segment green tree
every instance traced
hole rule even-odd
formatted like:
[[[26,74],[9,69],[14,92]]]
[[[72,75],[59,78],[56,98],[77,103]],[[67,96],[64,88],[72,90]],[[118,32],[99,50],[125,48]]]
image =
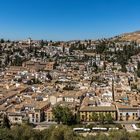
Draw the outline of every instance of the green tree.
[[[129,140],[130,134],[124,130],[120,131],[122,130],[118,131],[116,131],[110,132],[109,136],[109,140]]]
[[[55,126],[50,126],[49,129],[44,129],[46,130],[41,131],[41,136],[42,134],[43,138],[42,140],[50,140],[50,138],[54,129],[55,129]]]
[[[54,107],[52,111],[54,116],[55,121],[59,123],[62,121],[63,109],[61,106],[57,106],[55,107]]]
[[[94,67],[96,73],[98,71],[98,67],[95,61],[93,64],[93,68]]]
[[[140,69],[138,69],[137,71],[137,75],[140,79]]]
[[[45,44],[43,40],[42,39],[40,43],[41,49]]]
[[[96,122],[99,120],[99,117],[97,113],[93,112],[92,115],[92,119],[95,123]]]
[[[5,114],[4,113],[3,118],[2,127],[5,128],[11,129],[10,128],[10,122],[7,115]]]
[[[98,133],[95,138],[95,140],[108,140],[108,136],[106,136],[106,135],[102,133]]]
[[[138,61],[137,66],[137,75],[140,79],[140,61]]]
[[[137,66],[138,71],[140,68],[140,61],[138,61]]]
[[[64,133],[65,131],[64,136],[64,140],[74,140],[74,135],[73,131],[69,128],[65,129],[67,130],[64,129]]]
[[[70,125],[76,122],[75,119],[75,117],[72,112],[68,107],[56,106],[57,107],[53,108],[53,113],[55,121],[59,123],[62,122],[64,124]]]
[[[53,131],[52,132],[50,139],[51,140],[64,140],[64,131],[62,127],[61,128],[59,127],[55,127]]]
[[[79,112],[75,114],[75,124],[80,124],[80,116]]]
[[[124,65],[122,65],[121,71],[125,73],[127,72],[126,66]]]
[[[74,120],[74,116],[70,109],[68,107],[64,107],[63,110],[62,120],[63,124],[65,124],[69,125],[73,124]]]
[[[6,40],[2,39],[1,38],[0,43],[4,43],[5,41]]]
[[[22,59],[19,55],[15,55],[15,57],[12,63],[12,65],[17,66],[22,66]]]
[[[101,42],[96,48],[96,52],[99,54],[101,54],[105,51],[106,47],[106,43],[105,42]]]
[[[63,54],[65,51],[65,46],[63,46]]]
[[[102,124],[104,124],[105,120],[105,117],[103,113],[99,113],[99,122]]]
[[[20,126],[16,126],[11,129],[11,133],[14,138],[14,140],[42,140],[43,136],[42,138],[42,133],[39,131],[35,130],[31,127],[26,125],[22,125]]]
[[[77,136],[72,130],[70,127],[62,125],[57,125],[59,126],[52,127],[54,128],[50,130],[52,130],[50,134],[49,138],[43,140],[78,140],[78,137],[79,136],[79,138],[81,138],[78,134]]]
[[[110,113],[109,113],[105,115],[105,119],[106,123],[111,124],[112,124],[114,119],[113,118]]]
[[[11,133],[10,129],[4,128],[0,128],[0,140],[14,140],[14,138]]]

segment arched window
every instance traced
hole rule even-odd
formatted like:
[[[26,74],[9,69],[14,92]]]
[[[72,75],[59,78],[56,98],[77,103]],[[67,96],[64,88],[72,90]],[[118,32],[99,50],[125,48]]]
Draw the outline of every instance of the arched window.
[[[126,114],[126,120],[130,119],[129,118],[129,114],[127,112]]]

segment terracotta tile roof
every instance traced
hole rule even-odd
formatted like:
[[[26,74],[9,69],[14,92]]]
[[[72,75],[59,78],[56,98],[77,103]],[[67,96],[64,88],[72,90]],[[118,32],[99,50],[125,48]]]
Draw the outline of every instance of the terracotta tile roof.
[[[116,106],[100,106],[94,107],[84,106],[80,108],[80,112],[81,111],[85,112],[83,111],[87,112],[90,111],[88,112],[93,111],[103,111],[101,112],[108,111],[117,111],[115,107]]]

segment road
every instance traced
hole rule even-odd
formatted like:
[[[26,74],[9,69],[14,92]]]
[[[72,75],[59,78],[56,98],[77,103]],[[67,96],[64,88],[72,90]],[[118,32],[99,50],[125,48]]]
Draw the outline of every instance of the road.
[[[123,124],[135,124],[140,123],[140,121],[114,121],[114,123]]]
[[[46,122],[35,123],[36,127],[33,129],[37,129],[42,130],[46,129],[50,126],[52,125],[56,125],[58,123],[54,122],[48,122],[44,121]]]
[[[132,124],[135,124],[140,123],[140,121],[115,121],[114,123],[118,124],[122,124],[127,131],[130,132],[134,132],[135,131],[132,126]],[[54,122],[48,122],[44,121],[46,122],[36,123],[35,122],[36,127],[34,129],[44,130],[45,129],[52,125],[56,125],[58,123]]]
[[[135,131],[132,126],[131,124],[126,124],[124,125],[127,131],[130,132],[134,132]]]

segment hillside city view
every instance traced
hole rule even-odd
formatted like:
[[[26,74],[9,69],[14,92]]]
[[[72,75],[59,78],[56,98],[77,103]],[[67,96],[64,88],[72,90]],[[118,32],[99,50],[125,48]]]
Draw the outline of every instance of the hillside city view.
[[[78,1],[71,0],[66,1],[48,0],[33,1],[33,0],[19,2],[18,0],[6,0],[1,2],[0,15],[2,20],[0,23],[0,140],[140,140],[140,34],[139,17],[140,9],[139,11],[140,2],[137,0],[129,0],[126,2],[119,0],[84,0]]]

